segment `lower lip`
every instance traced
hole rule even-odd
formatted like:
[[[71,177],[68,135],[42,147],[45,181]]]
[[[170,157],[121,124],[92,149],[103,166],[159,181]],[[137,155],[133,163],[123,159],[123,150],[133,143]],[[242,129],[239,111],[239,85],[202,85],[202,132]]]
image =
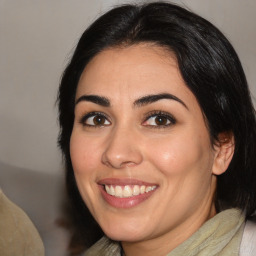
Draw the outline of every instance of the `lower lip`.
[[[132,208],[148,199],[156,190],[156,189],[152,191],[146,193],[131,197],[125,198],[121,198],[110,195],[105,191],[104,186],[100,185],[99,185],[101,193],[105,201],[110,205],[116,208]]]

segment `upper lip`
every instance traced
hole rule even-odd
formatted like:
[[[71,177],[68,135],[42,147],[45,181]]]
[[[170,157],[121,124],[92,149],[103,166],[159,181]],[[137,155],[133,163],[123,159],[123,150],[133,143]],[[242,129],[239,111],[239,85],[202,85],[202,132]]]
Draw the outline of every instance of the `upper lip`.
[[[155,186],[158,184],[146,182],[141,180],[128,178],[105,178],[100,180],[97,183],[100,185],[118,185],[122,186],[129,185],[138,185],[143,186],[141,185],[150,186]]]

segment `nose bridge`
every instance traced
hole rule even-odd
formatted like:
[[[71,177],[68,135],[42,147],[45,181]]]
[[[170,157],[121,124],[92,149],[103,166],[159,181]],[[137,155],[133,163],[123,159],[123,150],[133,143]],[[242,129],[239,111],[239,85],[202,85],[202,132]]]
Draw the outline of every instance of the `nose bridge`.
[[[138,143],[136,141],[136,132],[131,128],[126,125],[121,126],[116,126],[112,131],[108,138],[107,138],[105,150],[102,156],[102,162],[114,168],[118,169],[127,166],[131,166],[139,164],[142,160],[142,152],[140,152]]]

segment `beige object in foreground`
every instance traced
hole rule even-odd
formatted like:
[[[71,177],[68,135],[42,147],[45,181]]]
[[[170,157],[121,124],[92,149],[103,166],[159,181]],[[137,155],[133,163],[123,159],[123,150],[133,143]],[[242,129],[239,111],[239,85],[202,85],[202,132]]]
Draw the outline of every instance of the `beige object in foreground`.
[[[17,206],[13,203],[3,194],[2,190],[0,190],[0,256],[44,256],[44,247],[41,239],[36,229],[31,221],[24,211]]]

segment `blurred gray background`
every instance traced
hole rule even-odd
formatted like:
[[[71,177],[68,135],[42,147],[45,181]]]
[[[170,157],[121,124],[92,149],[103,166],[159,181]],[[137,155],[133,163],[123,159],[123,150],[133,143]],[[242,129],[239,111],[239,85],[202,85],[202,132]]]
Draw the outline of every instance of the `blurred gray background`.
[[[56,144],[58,132],[57,117],[57,110],[55,103],[60,76],[81,34],[87,26],[101,14],[116,4],[139,1],[96,0],[0,0],[0,186],[7,195],[27,212],[38,228],[44,240],[48,255],[63,256],[67,240],[67,234],[55,225],[55,221],[61,212],[60,208],[63,195],[63,168],[61,162],[61,157]],[[256,97],[256,74],[255,70],[256,58],[256,0],[179,0],[173,2],[185,6],[209,20],[223,31],[236,49],[241,60],[254,98]]]

